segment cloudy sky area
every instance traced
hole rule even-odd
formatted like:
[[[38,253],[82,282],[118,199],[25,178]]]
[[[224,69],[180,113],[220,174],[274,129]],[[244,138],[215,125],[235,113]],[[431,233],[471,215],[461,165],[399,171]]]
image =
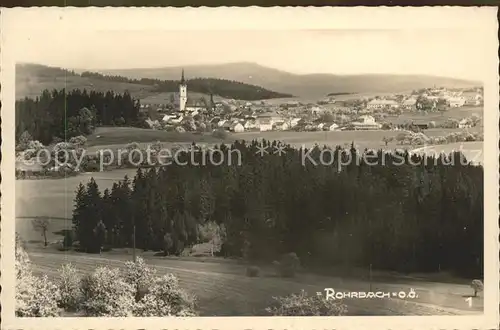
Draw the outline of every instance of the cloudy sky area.
[[[74,28],[70,30],[33,24],[24,26],[22,32],[16,40],[16,57],[18,62],[26,62],[79,69],[106,69],[143,68],[238,62],[251,62],[295,73],[323,73],[346,74],[380,73],[401,74],[426,74],[480,80],[484,77],[484,62],[490,40],[481,37],[475,29],[428,29],[356,30],[340,29],[288,31],[284,30],[207,31],[185,30],[176,31],[162,30],[137,30],[121,31]],[[92,26],[92,18],[87,22]]]

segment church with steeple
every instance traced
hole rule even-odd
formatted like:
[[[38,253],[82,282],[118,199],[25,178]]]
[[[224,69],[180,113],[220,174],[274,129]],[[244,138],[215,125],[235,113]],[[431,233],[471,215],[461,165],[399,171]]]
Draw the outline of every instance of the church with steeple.
[[[173,103],[175,107],[180,113],[189,114],[197,113],[202,112],[207,110],[207,106],[206,101],[209,105],[212,109],[214,106],[213,97],[214,96],[210,95],[210,100],[203,101],[201,97],[200,98],[192,97],[188,97],[187,82],[185,78],[185,73],[183,68],[179,85],[179,93],[175,93],[173,98]]]
[[[184,69],[182,69],[181,82],[180,80],[179,91],[179,109],[181,112],[185,112],[186,111],[187,99],[187,86],[184,75]]]

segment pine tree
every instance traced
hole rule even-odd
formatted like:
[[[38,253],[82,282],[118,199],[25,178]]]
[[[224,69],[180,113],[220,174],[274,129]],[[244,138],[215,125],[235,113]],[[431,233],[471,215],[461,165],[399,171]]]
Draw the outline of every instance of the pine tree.
[[[85,203],[87,199],[86,196],[87,192],[85,186],[80,182],[76,191],[76,195],[74,201],[74,206],[73,213],[72,217],[73,229],[76,235],[76,239],[81,241],[81,240],[85,235],[82,229],[85,228],[80,225],[84,222],[85,217],[86,205]]]

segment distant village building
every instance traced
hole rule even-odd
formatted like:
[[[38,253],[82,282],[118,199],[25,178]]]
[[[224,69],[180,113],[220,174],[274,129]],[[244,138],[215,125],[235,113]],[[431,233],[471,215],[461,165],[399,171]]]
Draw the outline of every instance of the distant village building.
[[[374,118],[374,117],[366,115],[358,118],[358,120],[351,123],[351,124],[355,130],[375,130],[379,129],[383,126],[382,125],[376,122]]]
[[[402,104],[402,107],[408,110],[412,109],[416,107],[416,102],[418,101],[414,98],[411,98],[404,100]]]
[[[467,128],[471,128],[472,126],[472,122],[469,120],[465,118],[463,119],[459,122],[459,128],[463,129]]]
[[[338,129],[339,127],[340,126],[335,123],[325,123],[323,126],[323,130],[328,131],[334,131]]]
[[[379,109],[387,107],[392,107],[396,108],[400,106],[399,105],[396,101],[392,100],[380,99],[375,99],[367,103],[367,108],[370,109]]]
[[[273,127],[273,123],[271,117],[258,117],[256,120],[256,125],[259,129],[261,131],[271,131]]]
[[[448,99],[448,104],[449,102],[450,107],[461,107],[465,105],[465,98],[463,97],[453,97]]]
[[[280,122],[273,123],[275,124],[273,125],[276,130],[284,131],[285,130],[289,129],[289,125],[285,122],[284,121],[280,121]]]
[[[240,133],[245,131],[245,129],[243,125],[240,123],[239,122],[231,124],[230,129],[230,131],[237,133]]]
[[[468,105],[476,106],[481,104],[482,102],[482,95],[476,92],[465,92],[461,95],[464,99],[465,97],[465,104]]]

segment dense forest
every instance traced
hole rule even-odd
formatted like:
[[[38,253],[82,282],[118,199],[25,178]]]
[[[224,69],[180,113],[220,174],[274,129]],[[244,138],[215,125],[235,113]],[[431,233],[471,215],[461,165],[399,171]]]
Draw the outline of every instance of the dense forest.
[[[230,80],[211,78],[194,78],[187,81],[189,91],[201,93],[218,95],[222,97],[241,100],[257,100],[292,97],[292,95],[288,94],[280,93],[268,90],[261,87]],[[121,76],[105,75],[94,72],[82,72],[81,77],[88,77],[115,82],[141,84],[155,86],[154,92],[178,92],[180,82],[176,80],[163,80],[147,78],[137,79],[133,79]]]
[[[15,108],[16,114],[15,118],[16,124],[15,130],[17,139],[26,130],[33,138],[44,144],[48,144],[56,138],[65,140],[75,136],[91,134],[95,126],[107,125],[144,127],[144,119],[139,111],[139,103],[131,97],[130,93],[118,94],[111,92],[103,93],[94,91],[76,90],[68,92],[64,89],[51,91],[46,90],[36,99],[27,98],[16,101]]]
[[[327,266],[344,265],[409,272],[451,271],[463,276],[481,276],[483,271],[483,167],[465,164],[460,153],[437,159],[399,153],[374,153],[368,158],[355,149],[335,149],[334,157],[326,160],[319,147],[306,151],[286,145],[285,154],[255,155],[260,145],[255,141],[250,143],[236,142],[230,146],[220,145],[212,155],[214,162],[209,161],[209,153],[182,154],[177,164],[187,161],[187,166],[172,164],[164,167],[138,171],[134,179],[126,178],[102,193],[93,178],[86,186],[80,185],[77,190],[73,220],[76,235],[82,249],[88,252],[98,252],[103,245],[110,247],[133,246],[133,226],[137,247],[177,254],[185,247],[199,241],[198,225],[211,222],[225,225],[226,235],[221,252],[227,256],[237,256],[252,260],[271,261],[284,253],[295,251],[305,265]],[[233,150],[240,150],[241,164],[214,165],[220,159],[226,159]],[[303,162],[305,153],[310,151],[309,155],[314,161]],[[346,164],[349,156],[354,160],[347,165],[339,166],[339,158]],[[275,146],[278,142],[263,141],[266,146]],[[206,157],[206,166],[199,166],[202,157]]]

